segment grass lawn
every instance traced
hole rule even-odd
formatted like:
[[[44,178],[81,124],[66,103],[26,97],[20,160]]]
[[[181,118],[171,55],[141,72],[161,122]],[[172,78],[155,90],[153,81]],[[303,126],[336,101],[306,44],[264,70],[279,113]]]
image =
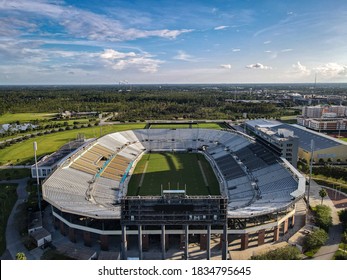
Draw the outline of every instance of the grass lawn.
[[[186,128],[190,128],[190,125],[188,124],[152,124],[150,128],[153,129],[171,129]],[[213,129],[219,129],[223,128],[222,125],[223,124],[215,123],[201,123],[199,124],[193,124],[192,123],[191,128],[196,128]]]
[[[297,115],[292,115],[290,116],[283,116],[279,118],[282,120],[296,120],[297,119]]]
[[[19,179],[27,177],[30,177],[31,174],[30,169],[22,168],[20,169],[0,169],[0,181],[5,180],[12,180]]]
[[[130,180],[128,188],[128,195],[131,196],[139,195],[143,196],[154,195],[161,195],[161,184],[164,189],[178,190],[176,189],[184,190],[186,184],[187,195],[219,195],[219,185],[211,167],[204,157],[203,155],[194,153],[148,153],[143,156],[136,166],[133,174]],[[208,184],[206,184],[199,165],[200,162],[206,178]]]
[[[38,149],[37,153],[38,157],[51,153],[57,150],[62,146],[72,140],[76,139],[77,133],[84,133],[86,138],[100,137],[100,133],[102,130],[102,136],[109,133],[131,129],[140,129],[145,127],[144,123],[128,123],[130,124],[108,125],[108,126],[84,128],[71,130],[44,135],[29,139],[20,143],[15,144],[0,150],[0,165],[8,164],[12,163],[17,164],[33,163],[34,154],[33,147],[33,142],[36,141],[38,145]]]
[[[0,124],[11,123],[18,121],[23,122],[27,122],[33,120],[40,120],[49,119],[53,118],[55,114],[53,113],[17,113],[13,114],[9,113],[5,113],[7,114],[0,115]]]
[[[1,256],[4,252],[6,248],[6,240],[5,236],[7,223],[8,218],[17,199],[17,194],[16,192],[17,184],[0,184],[0,210],[1,208],[0,215],[0,254]]]

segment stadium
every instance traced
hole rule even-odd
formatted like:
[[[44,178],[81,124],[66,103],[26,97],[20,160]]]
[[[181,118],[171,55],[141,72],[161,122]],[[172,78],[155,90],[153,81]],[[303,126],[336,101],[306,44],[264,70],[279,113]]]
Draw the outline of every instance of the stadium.
[[[87,247],[95,243],[100,243],[101,250],[119,250],[122,259],[128,259],[128,246],[136,246],[139,259],[147,259],[144,253],[156,246],[160,249],[162,259],[166,259],[166,253],[172,245],[180,248],[185,259],[189,259],[189,244],[193,238],[206,253],[205,258],[211,259],[211,236],[219,236],[222,259],[228,259],[229,241],[238,240],[240,250],[247,249],[251,241],[257,245],[276,241],[294,225],[295,205],[305,194],[305,178],[283,158],[276,157],[262,145],[246,134],[225,129],[219,130],[196,128],[187,129],[147,129],[131,130],[109,134],[88,142],[63,160],[52,174],[43,182],[42,189],[43,199],[51,205],[55,226],[73,242],[81,239]]]

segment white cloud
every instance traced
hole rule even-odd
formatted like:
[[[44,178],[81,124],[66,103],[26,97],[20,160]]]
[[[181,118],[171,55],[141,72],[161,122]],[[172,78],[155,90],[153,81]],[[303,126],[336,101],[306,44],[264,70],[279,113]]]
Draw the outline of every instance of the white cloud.
[[[294,50],[290,48],[286,48],[288,49],[283,49],[279,52],[285,53],[286,52],[290,52]]]
[[[113,60],[118,59],[122,59],[128,57],[134,57],[137,55],[133,52],[123,53],[112,49],[107,49],[99,56],[104,59],[109,59]]]
[[[194,57],[181,50],[179,50],[177,55],[173,57],[174,59],[179,60],[190,62],[194,62],[195,61]]]
[[[246,68],[251,69],[257,69],[268,70],[273,69],[269,66],[266,66],[260,63],[254,63],[256,64],[251,64],[246,66]]]
[[[232,52],[240,52],[242,50],[238,48],[234,48],[233,47]]]
[[[156,59],[152,58],[151,54],[145,53],[139,53],[139,54],[132,52],[123,53],[112,49],[107,49],[99,55],[100,57],[114,69],[117,70],[121,70],[129,68],[133,68],[137,69],[142,72],[149,73],[154,73],[158,71],[159,66],[163,61]]]
[[[298,61],[297,63],[292,65],[293,71],[294,69],[294,74],[297,74],[301,76],[309,76],[311,74],[311,70],[307,68],[307,67],[303,65]]]
[[[268,41],[264,41],[263,44],[270,44],[271,42],[269,39]]]
[[[272,51],[270,50],[266,50],[265,53],[272,53]]]
[[[230,26],[226,26],[222,25],[222,26],[215,27],[214,30],[223,30],[228,28]]]
[[[347,65],[343,65],[336,63],[329,63],[322,65],[314,69],[315,71],[323,76],[332,78],[335,77],[346,77],[347,75]]]
[[[134,28],[128,28],[119,21],[115,19],[102,15],[77,8],[72,6],[68,6],[61,2],[54,4],[47,1],[15,0],[0,2],[0,11],[6,14],[21,13],[22,19],[14,23],[14,26],[24,26],[24,22],[31,26],[21,31],[23,35],[29,28],[33,29],[32,19],[35,17],[45,18],[64,28],[71,35],[81,38],[86,38],[92,40],[115,41],[120,41],[133,40],[141,38],[154,37],[159,37],[173,39],[184,33],[192,32],[192,29],[171,30],[167,29],[153,30],[142,30]],[[6,27],[6,30],[17,29]]]
[[[232,65],[231,67],[231,64],[221,64],[220,67],[224,69],[231,69]]]

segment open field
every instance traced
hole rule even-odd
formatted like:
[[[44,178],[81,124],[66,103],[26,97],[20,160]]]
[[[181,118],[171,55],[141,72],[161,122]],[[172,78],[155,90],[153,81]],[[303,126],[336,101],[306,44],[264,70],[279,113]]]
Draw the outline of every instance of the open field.
[[[27,122],[33,120],[41,120],[50,119],[54,117],[55,113],[17,113],[13,114],[9,113],[5,113],[7,114],[0,115],[0,124],[11,123],[18,121],[23,122]]]
[[[282,116],[281,115],[280,120],[285,120],[283,121],[288,120],[295,120],[296,122],[297,116],[298,115],[290,115],[288,116]]]
[[[161,195],[161,186],[165,189],[178,190],[176,189],[184,190],[186,185],[187,195],[219,195],[219,185],[211,167],[204,157],[203,155],[195,153],[148,153],[143,156],[136,166],[133,174],[129,182],[128,193],[129,196],[140,195],[144,196],[153,195]],[[207,183],[206,185],[202,172],[203,169]]]
[[[5,236],[7,223],[8,218],[17,199],[17,195],[16,190],[17,184],[0,184],[0,210],[1,208],[0,215],[0,255],[2,255],[6,248],[6,240]]]
[[[151,125],[150,129],[172,129],[189,128],[195,128],[214,129],[219,129],[224,128],[220,125],[222,124],[214,123],[202,123],[198,124],[191,124],[193,125],[185,124],[155,124]]]
[[[100,132],[104,135],[109,133],[131,129],[140,129],[145,127],[144,123],[130,123],[128,124],[111,125],[107,126],[84,128],[71,130],[44,135],[29,139],[20,143],[15,144],[0,150],[0,165],[9,164],[18,164],[33,163],[34,154],[33,149],[33,142],[37,141],[38,147],[37,153],[38,157],[51,153],[57,150],[65,144],[70,141],[75,140],[78,133],[84,133],[86,138],[93,138],[100,137]]]

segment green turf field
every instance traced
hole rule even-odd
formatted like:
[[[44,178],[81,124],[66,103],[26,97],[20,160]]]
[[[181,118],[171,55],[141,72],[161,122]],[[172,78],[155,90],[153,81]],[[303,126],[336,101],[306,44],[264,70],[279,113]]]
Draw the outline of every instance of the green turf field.
[[[128,196],[134,196],[139,195],[143,196],[156,195],[161,195],[161,186],[165,189],[178,190],[176,189],[184,190],[186,185],[187,195],[219,195],[219,185],[214,173],[210,165],[206,160],[203,155],[195,153],[168,153],[153,153],[145,154],[137,164],[128,186]],[[204,172],[207,183],[206,185],[201,169]],[[201,165],[200,169],[199,161]]]

